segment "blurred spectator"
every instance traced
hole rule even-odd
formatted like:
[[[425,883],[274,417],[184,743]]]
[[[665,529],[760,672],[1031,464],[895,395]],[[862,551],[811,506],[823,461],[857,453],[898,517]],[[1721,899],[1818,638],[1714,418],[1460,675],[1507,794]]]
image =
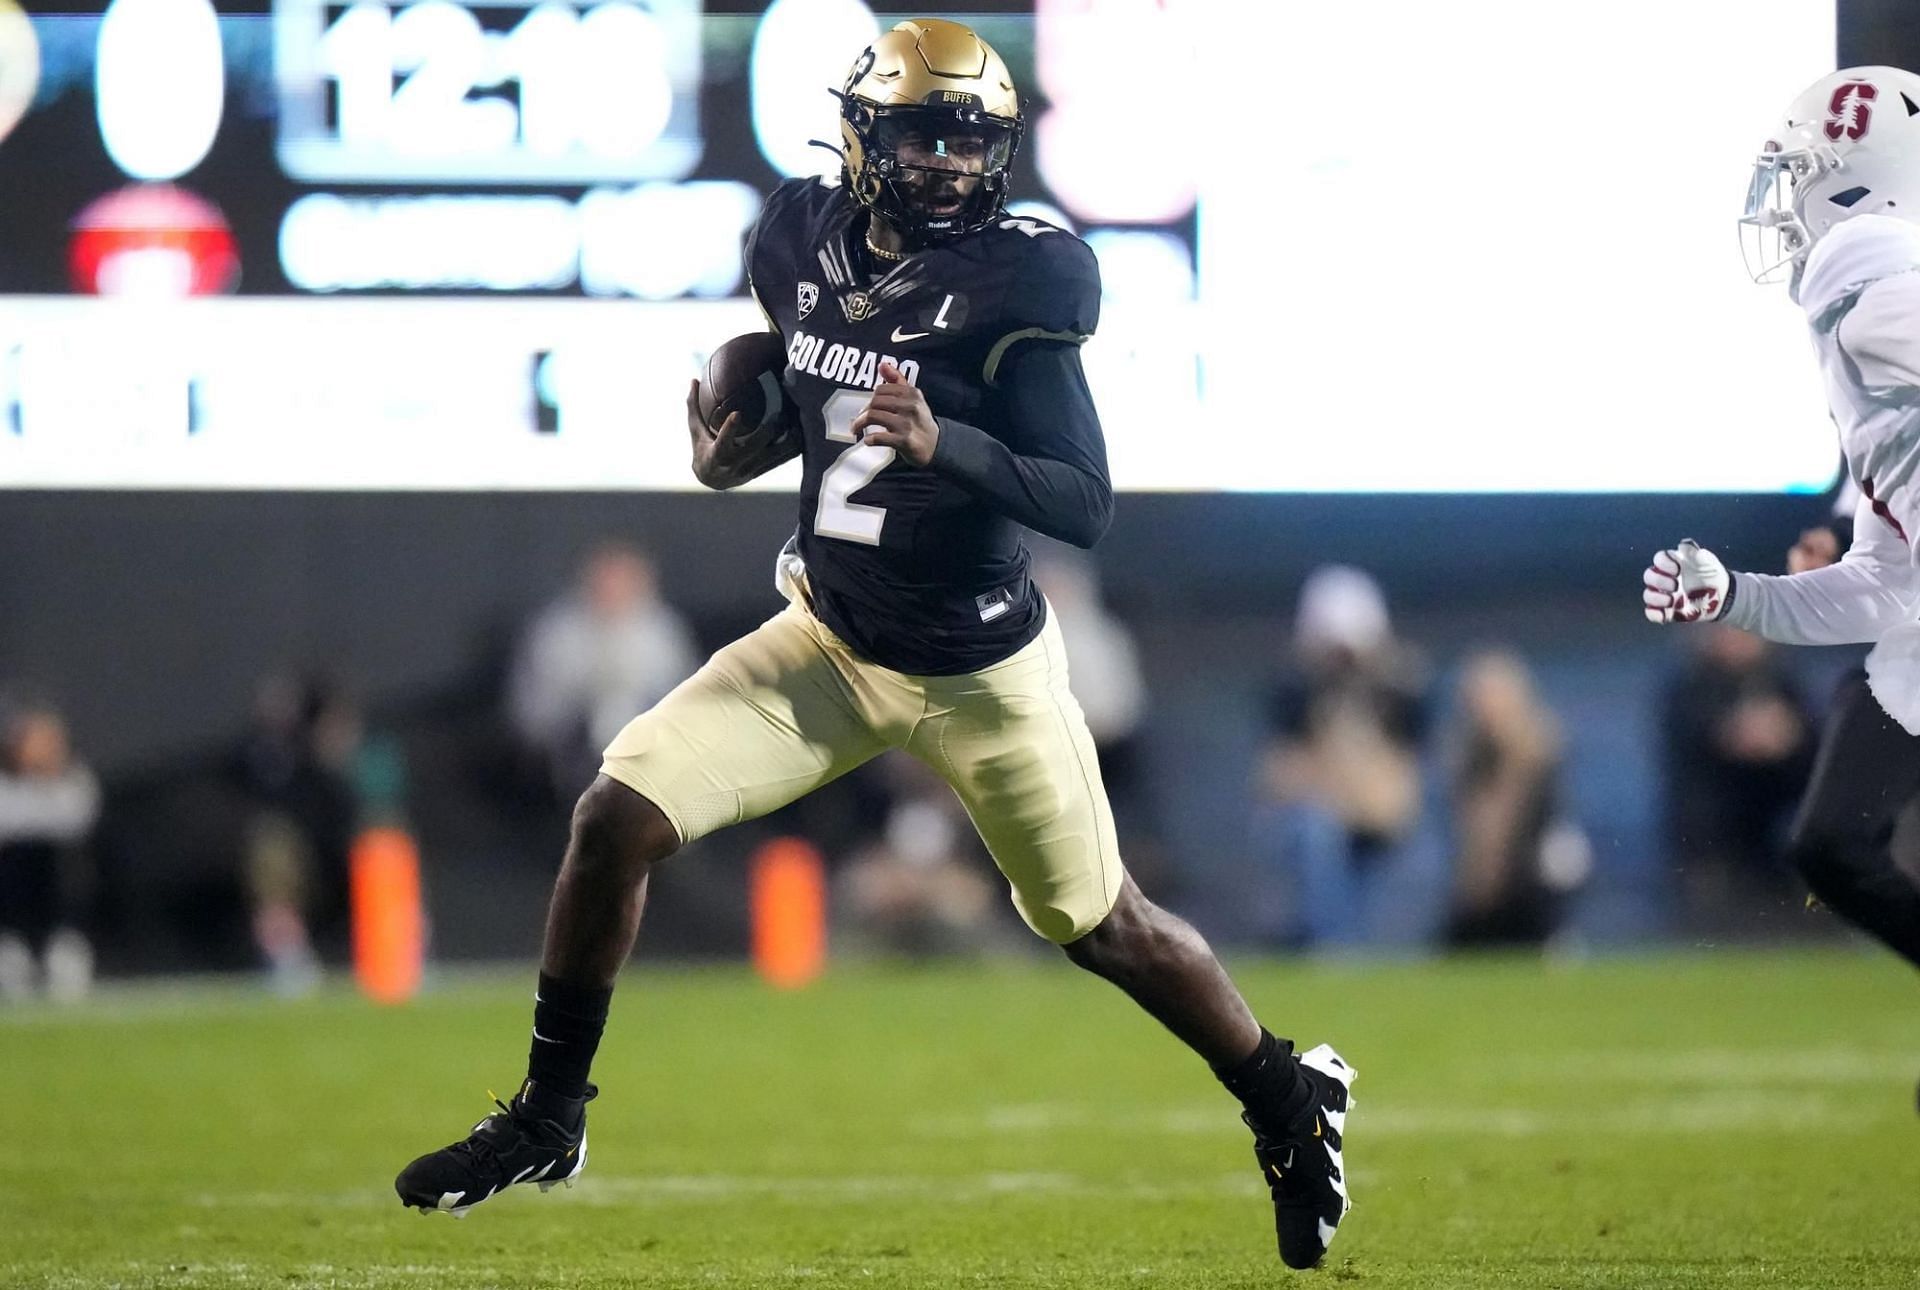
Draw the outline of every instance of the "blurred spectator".
[[[518,737],[539,757],[556,798],[570,801],[596,774],[604,746],[631,719],[655,703],[695,670],[700,661],[695,641],[683,618],[658,596],[654,566],[642,552],[623,542],[606,542],[593,551],[581,569],[575,589],[540,612],[525,635],[512,668],[508,697],[509,718]]]
[[[1129,870],[1155,890],[1160,847],[1146,788],[1145,753],[1142,726],[1147,707],[1147,694],[1133,632],[1103,604],[1096,568],[1079,552],[1064,549],[1037,552],[1031,573],[1058,619],[1067,661],[1071,690],[1085,715]]]
[[[1796,544],[1788,551],[1787,563],[1788,573],[1801,573],[1836,563],[1851,545],[1853,533],[1853,518],[1860,496],[1858,487],[1847,477],[1836,492],[1829,517],[1824,524],[1802,531]]]
[[[1560,817],[1562,737],[1558,719],[1543,703],[1522,660],[1507,651],[1489,650],[1473,655],[1465,662],[1457,688],[1458,707],[1451,751],[1451,790],[1455,855],[1449,943],[1458,946],[1545,943],[1563,921],[1566,894],[1583,881],[1590,866],[1590,849],[1578,828]]]
[[[40,976],[50,997],[69,1001],[85,994],[92,980],[92,949],[78,925],[79,892],[85,878],[86,848],[100,811],[100,790],[93,774],[72,752],[64,719],[49,705],[28,702],[0,713],[0,998],[19,999],[31,994]]]
[[[1257,847],[1278,906],[1265,919],[1281,939],[1319,947],[1420,943],[1430,938],[1440,915],[1437,887],[1444,861],[1427,810],[1421,749],[1428,725],[1426,668],[1414,650],[1393,636],[1384,597],[1373,577],[1355,568],[1327,565],[1311,573],[1301,590],[1289,659],[1270,702],[1270,735],[1256,786],[1264,804],[1257,816]]]
[[[1757,894],[1780,892],[1789,878],[1780,862],[1785,832],[1808,779],[1814,747],[1814,725],[1801,693],[1766,640],[1731,627],[1709,623],[1690,635],[1691,655],[1669,685],[1661,706],[1667,798],[1667,830],[1688,896],[1697,912],[1709,913],[1738,888]]]
[[[1081,556],[1047,553],[1036,557],[1031,574],[1058,617],[1066,653],[1071,687],[1084,713],[1105,770],[1108,750],[1123,750],[1135,740],[1146,708],[1146,693],[1133,634],[1103,603],[1096,570]]]
[[[349,855],[360,813],[353,771],[364,737],[359,709],[343,686],[328,677],[276,673],[263,678],[257,687],[251,725],[234,761],[234,778],[247,804],[242,843],[254,940],[280,992],[300,994],[317,984],[320,969],[315,939],[331,944],[344,943],[348,905]]]
[[[871,952],[913,956],[980,952],[1008,942],[995,870],[952,789],[931,770],[909,756],[893,752],[874,762],[894,791],[879,836],[853,854],[836,878],[836,943]]]

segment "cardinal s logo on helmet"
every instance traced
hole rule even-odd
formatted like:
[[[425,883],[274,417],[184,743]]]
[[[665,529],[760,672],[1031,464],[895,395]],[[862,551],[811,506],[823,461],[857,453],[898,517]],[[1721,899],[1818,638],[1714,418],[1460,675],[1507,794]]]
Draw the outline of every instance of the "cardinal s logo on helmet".
[[[840,92],[843,181],[851,196],[902,234],[911,246],[922,247],[982,229],[1002,214],[1024,123],[1015,86],[1001,57],[968,27],[937,18],[900,22],[860,54]]]
[[[1849,67],[1822,78],[1795,98],[1755,159],[1741,220],[1742,250],[1755,281],[1774,281],[1798,271],[1816,242],[1840,222],[1865,213],[1920,221],[1920,76],[1894,67]]]
[[[1871,121],[1873,100],[1877,98],[1878,91],[1871,82],[1852,81],[1835,88],[1829,103],[1829,117],[1824,126],[1824,132],[1827,139],[1836,141],[1843,138],[1856,141],[1865,135]]]

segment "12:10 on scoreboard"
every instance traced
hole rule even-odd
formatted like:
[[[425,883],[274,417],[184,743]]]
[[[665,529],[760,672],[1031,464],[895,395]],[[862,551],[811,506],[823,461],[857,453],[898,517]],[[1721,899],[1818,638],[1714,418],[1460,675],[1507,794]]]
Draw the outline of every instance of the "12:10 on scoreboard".
[[[288,174],[303,181],[343,183],[580,185],[684,178],[699,161],[700,7],[696,0],[460,4],[447,0],[418,0],[404,4],[279,0],[273,12],[275,76],[280,111],[279,158]]]

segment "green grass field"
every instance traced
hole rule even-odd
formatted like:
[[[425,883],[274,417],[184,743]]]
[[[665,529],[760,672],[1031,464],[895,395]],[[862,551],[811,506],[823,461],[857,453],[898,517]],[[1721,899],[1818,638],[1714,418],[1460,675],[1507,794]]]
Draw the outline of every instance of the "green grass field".
[[[1107,1286],[1606,1287],[1909,1287],[1920,1285],[1920,982],[1886,955],[1713,953],[1551,966],[1517,960],[1327,967],[1241,962],[1234,966],[1264,1020],[1308,1043],[1330,1038],[1359,1070],[1346,1152],[1356,1204],[1325,1269],[1291,1274],[1274,1257],[1270,1210],[1232,1107],[1201,1065],[1109,988],[1058,963],[839,972],[809,991],[779,996],[734,969],[638,971],[624,980],[599,1062],[588,1174],[574,1191],[515,1189],[459,1222],[401,1210],[389,1182],[407,1158],[462,1134],[523,1069],[531,974],[445,982],[410,1008],[378,1010],[342,992],[290,1005],[231,988],[122,990],[81,1009],[0,1011],[0,1285],[319,1287]]]

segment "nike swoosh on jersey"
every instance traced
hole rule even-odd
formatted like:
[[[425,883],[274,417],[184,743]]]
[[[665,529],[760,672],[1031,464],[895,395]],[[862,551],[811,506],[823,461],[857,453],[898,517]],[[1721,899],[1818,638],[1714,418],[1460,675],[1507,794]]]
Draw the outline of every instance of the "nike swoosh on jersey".
[[[902,343],[923,338],[930,335],[929,331],[903,332],[897,325],[891,335],[892,343]]]

